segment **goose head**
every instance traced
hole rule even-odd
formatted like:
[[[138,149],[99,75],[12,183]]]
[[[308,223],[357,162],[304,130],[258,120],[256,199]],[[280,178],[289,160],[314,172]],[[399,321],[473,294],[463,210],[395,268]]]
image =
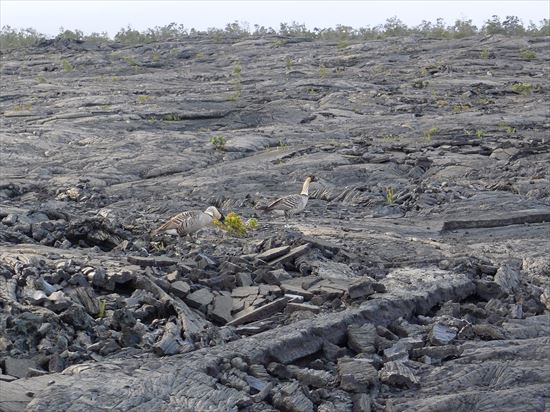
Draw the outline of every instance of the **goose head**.
[[[223,223],[225,219],[225,217],[216,207],[212,206],[209,207],[203,212],[209,215],[213,218],[218,220]]]

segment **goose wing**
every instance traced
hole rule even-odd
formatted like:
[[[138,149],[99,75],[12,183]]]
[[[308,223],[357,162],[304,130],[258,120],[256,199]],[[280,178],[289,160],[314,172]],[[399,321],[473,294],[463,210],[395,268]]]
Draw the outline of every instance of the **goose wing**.
[[[176,230],[185,222],[190,219],[202,213],[201,211],[187,211],[176,214],[172,217],[157,229],[153,231],[153,234],[158,234],[170,230]]]
[[[266,211],[277,210],[287,211],[292,210],[298,209],[302,204],[304,200],[303,195],[297,194],[291,194],[293,195],[288,195],[280,198],[276,200],[269,205],[265,209]]]

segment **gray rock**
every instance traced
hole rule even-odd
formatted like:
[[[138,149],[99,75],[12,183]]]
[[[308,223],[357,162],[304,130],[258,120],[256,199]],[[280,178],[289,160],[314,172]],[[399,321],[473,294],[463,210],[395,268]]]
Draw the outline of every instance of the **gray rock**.
[[[216,321],[224,325],[234,319],[231,314],[233,305],[233,300],[230,295],[221,294],[214,297],[213,306],[209,313],[212,318]]]
[[[6,357],[4,361],[4,372],[8,375],[13,376],[19,378],[24,378],[29,376],[29,371],[38,367],[37,358],[21,358],[21,359],[10,357]]]
[[[369,360],[358,358],[339,358],[337,368],[340,381],[340,386],[342,389],[350,392],[361,393],[367,392],[367,389],[378,386],[379,382],[378,372]]]
[[[206,313],[208,305],[213,301],[214,297],[211,291],[206,288],[202,288],[190,294],[185,297],[185,302],[190,306],[194,308],[198,309],[205,313]]]
[[[385,364],[383,368],[380,371],[380,379],[382,382],[392,386],[406,387],[409,388],[419,385],[419,379],[414,375],[413,371],[402,362],[398,361],[392,361]]]
[[[313,313],[319,313],[321,308],[318,306],[310,304],[304,303],[297,303],[289,302],[286,307],[285,310],[286,312],[291,313],[297,311],[309,311]],[[284,295],[287,296],[289,295]]]
[[[479,280],[480,281],[475,281],[476,287],[476,291],[477,295],[483,299],[488,300],[501,297],[503,295],[503,291],[500,285],[495,282]]]
[[[441,323],[437,323],[433,325],[433,326],[430,332],[429,337],[431,344],[436,345],[446,345],[452,342],[456,337],[458,331],[456,327],[451,327]]]
[[[495,281],[505,292],[510,294],[516,291],[519,287],[521,283],[522,278],[520,269],[516,266],[511,264],[505,264],[498,269],[496,274],[494,278]]]
[[[348,289],[348,294],[351,299],[363,299],[375,293],[373,286],[373,280],[368,278],[367,279],[363,279],[355,281],[351,283]]]
[[[181,298],[185,298],[189,293],[191,288],[190,287],[188,283],[184,281],[179,280],[174,282],[171,285],[171,290],[173,294]]]
[[[290,251],[290,247],[288,246],[280,246],[282,247],[273,248],[259,254],[256,257],[266,262],[269,262],[277,258],[286,254]]]
[[[296,379],[304,385],[317,388],[330,387],[334,383],[335,379],[330,373],[325,371],[317,370],[306,368],[301,368],[291,365],[289,365],[288,369],[292,377]]]
[[[236,282],[239,287],[242,287],[251,286],[253,283],[251,275],[248,273],[241,272],[236,275]]]
[[[375,353],[377,350],[377,343],[378,337],[375,326],[371,324],[365,324],[360,326],[349,326],[347,334],[348,340],[348,346],[353,350],[358,353]]]
[[[277,408],[291,412],[314,412],[314,406],[311,401],[304,393],[297,382],[288,382],[273,389],[273,403]]]

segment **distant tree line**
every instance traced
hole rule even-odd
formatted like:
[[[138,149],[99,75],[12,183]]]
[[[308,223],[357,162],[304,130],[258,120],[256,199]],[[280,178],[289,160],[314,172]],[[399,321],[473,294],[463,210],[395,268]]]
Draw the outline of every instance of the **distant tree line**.
[[[441,17],[435,23],[424,21],[417,26],[409,27],[396,17],[388,18],[384,24],[359,28],[341,25],[331,28],[309,30],[304,24],[294,23],[281,23],[278,30],[268,27],[254,25],[252,30],[247,23],[229,22],[224,29],[213,28],[203,31],[188,29],[180,24],[172,23],[163,27],[156,27],[143,31],[139,31],[129,26],[121,29],[112,39],[105,32],[85,34],[80,30],[67,30],[62,28],[54,40],[72,40],[99,43],[118,42],[126,44],[136,44],[182,40],[198,36],[210,36],[217,41],[240,39],[250,37],[274,36],[303,37],[336,41],[383,39],[389,37],[416,36],[443,39],[462,38],[478,34],[487,35],[499,34],[509,36],[550,36],[550,19],[543,19],[537,24],[532,22],[526,27],[517,16],[507,16],[503,21],[496,14],[479,28],[469,20],[456,20],[453,25],[447,25]],[[4,26],[0,32],[0,48],[3,50],[34,45],[52,38],[42,34],[31,28],[17,30],[9,26]]]

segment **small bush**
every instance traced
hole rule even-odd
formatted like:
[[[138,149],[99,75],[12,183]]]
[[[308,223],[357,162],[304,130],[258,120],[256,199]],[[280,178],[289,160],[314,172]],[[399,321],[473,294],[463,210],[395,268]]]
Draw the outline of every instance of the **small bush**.
[[[223,151],[225,148],[226,140],[224,136],[220,134],[221,135],[215,135],[210,137],[209,141],[215,148],[217,150]]]
[[[236,212],[231,212],[227,214],[223,223],[217,220],[214,220],[214,224],[230,234],[240,237],[247,235],[250,230],[255,230],[258,225],[258,221],[253,218],[244,223],[242,219]]]
[[[529,61],[537,59],[535,58],[537,57],[535,52],[529,49],[522,49],[520,53],[521,59]]]
[[[453,106],[453,113],[460,113],[468,111],[473,107],[469,104],[457,104]]]
[[[74,70],[74,68],[72,64],[68,61],[66,60],[64,60],[62,61],[63,69],[65,72],[70,72]]]
[[[386,204],[388,205],[392,205],[394,202],[394,192],[393,188],[389,187],[386,190]]]
[[[327,70],[325,66],[322,63],[319,67],[319,76],[322,80],[323,79],[325,78],[327,74]]]
[[[439,132],[439,128],[435,127],[433,127],[428,130],[424,132],[424,137],[430,140]]]
[[[102,298],[100,298],[99,301],[99,309],[98,313],[97,318],[101,319],[105,317],[106,313],[106,300]]]
[[[138,104],[144,104],[148,102],[151,98],[150,96],[146,95],[139,95],[136,100]]]
[[[516,83],[512,85],[512,89],[515,93],[527,95],[531,94],[533,89],[531,84],[529,83]]]

